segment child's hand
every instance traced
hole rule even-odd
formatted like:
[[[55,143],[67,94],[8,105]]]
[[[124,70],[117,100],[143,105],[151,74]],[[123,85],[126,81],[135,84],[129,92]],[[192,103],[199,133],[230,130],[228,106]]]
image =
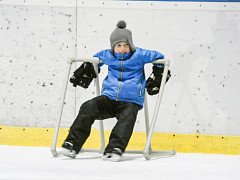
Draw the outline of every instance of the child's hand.
[[[155,95],[159,93],[161,82],[164,68],[160,67],[153,66],[153,72],[147,80],[146,83],[146,88],[149,95]],[[168,81],[171,76],[171,73],[169,69],[168,72],[166,82]]]
[[[86,62],[84,63],[75,71],[73,76],[70,78],[70,82],[72,83],[75,88],[77,85],[82,87],[84,88],[88,88],[94,77],[95,79],[97,76],[96,74],[93,66],[92,63]]]

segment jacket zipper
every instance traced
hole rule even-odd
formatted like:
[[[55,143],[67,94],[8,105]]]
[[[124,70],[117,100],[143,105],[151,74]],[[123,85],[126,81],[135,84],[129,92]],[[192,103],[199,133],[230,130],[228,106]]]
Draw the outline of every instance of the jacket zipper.
[[[120,90],[122,79],[122,75],[124,70],[123,66],[123,62],[124,58],[122,53],[122,60],[120,62],[121,69],[120,76],[118,84],[118,89],[116,97],[116,101],[118,101],[118,97],[119,97]]]
[[[140,89],[139,96],[142,96],[142,82],[140,82]]]

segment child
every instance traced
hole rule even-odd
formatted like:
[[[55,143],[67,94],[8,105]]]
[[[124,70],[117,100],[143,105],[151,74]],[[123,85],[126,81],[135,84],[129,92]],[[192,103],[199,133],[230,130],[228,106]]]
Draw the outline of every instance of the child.
[[[111,132],[108,145],[106,146],[102,160],[120,161],[121,157],[125,150],[131,137],[138,112],[143,106],[144,101],[145,87],[147,87],[147,92],[151,95],[158,94],[163,70],[163,66],[153,66],[153,76],[145,80],[144,67],[145,63],[150,63],[158,59],[163,59],[164,55],[158,52],[135,47],[132,40],[132,34],[130,30],[126,29],[126,21],[119,21],[117,24],[117,28],[111,34],[110,39],[111,49],[103,50],[94,55],[102,61],[99,67],[103,65],[103,64],[108,65],[108,74],[104,80],[102,86],[102,91],[101,95],[85,102],[81,105],[80,110],[75,120],[70,128],[70,131],[65,141],[62,146],[63,154],[72,158],[75,158],[78,153],[90,134],[92,124],[93,124],[96,119],[101,120],[116,117],[117,122]],[[83,63],[79,69],[75,71],[73,76],[70,80],[74,86],[78,85],[87,88],[96,75],[93,67],[91,63]],[[168,73],[168,80],[170,77],[170,70]]]

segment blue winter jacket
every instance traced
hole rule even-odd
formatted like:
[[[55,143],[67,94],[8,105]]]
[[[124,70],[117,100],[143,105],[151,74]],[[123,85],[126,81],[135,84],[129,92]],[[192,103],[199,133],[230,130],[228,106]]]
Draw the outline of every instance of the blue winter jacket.
[[[126,59],[122,54],[122,57],[116,56],[109,50],[102,50],[93,56],[101,59],[102,63],[108,65],[108,74],[104,80],[102,86],[102,94],[107,96],[113,100],[127,102],[132,102],[137,104],[142,107],[144,102],[145,88],[146,83],[144,71],[144,66],[146,63],[150,63],[158,59],[163,59],[164,55],[156,51],[148,50],[140,48],[136,48],[136,50],[131,56]]]

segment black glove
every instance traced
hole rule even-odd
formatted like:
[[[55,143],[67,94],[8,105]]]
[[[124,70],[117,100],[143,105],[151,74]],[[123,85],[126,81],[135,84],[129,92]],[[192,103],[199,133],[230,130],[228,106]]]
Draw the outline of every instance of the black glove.
[[[155,95],[159,93],[161,82],[163,74],[164,68],[162,67],[153,66],[153,71],[149,78],[147,79],[146,84],[147,91],[149,95]],[[166,81],[167,82],[171,76],[171,73],[169,69],[168,71]]]
[[[82,87],[84,88],[88,88],[88,87],[92,81],[94,77],[95,79],[97,76],[95,72],[93,64],[88,62],[84,62],[75,72],[74,70],[74,75],[70,78],[70,82],[72,83],[75,88],[77,85]]]

